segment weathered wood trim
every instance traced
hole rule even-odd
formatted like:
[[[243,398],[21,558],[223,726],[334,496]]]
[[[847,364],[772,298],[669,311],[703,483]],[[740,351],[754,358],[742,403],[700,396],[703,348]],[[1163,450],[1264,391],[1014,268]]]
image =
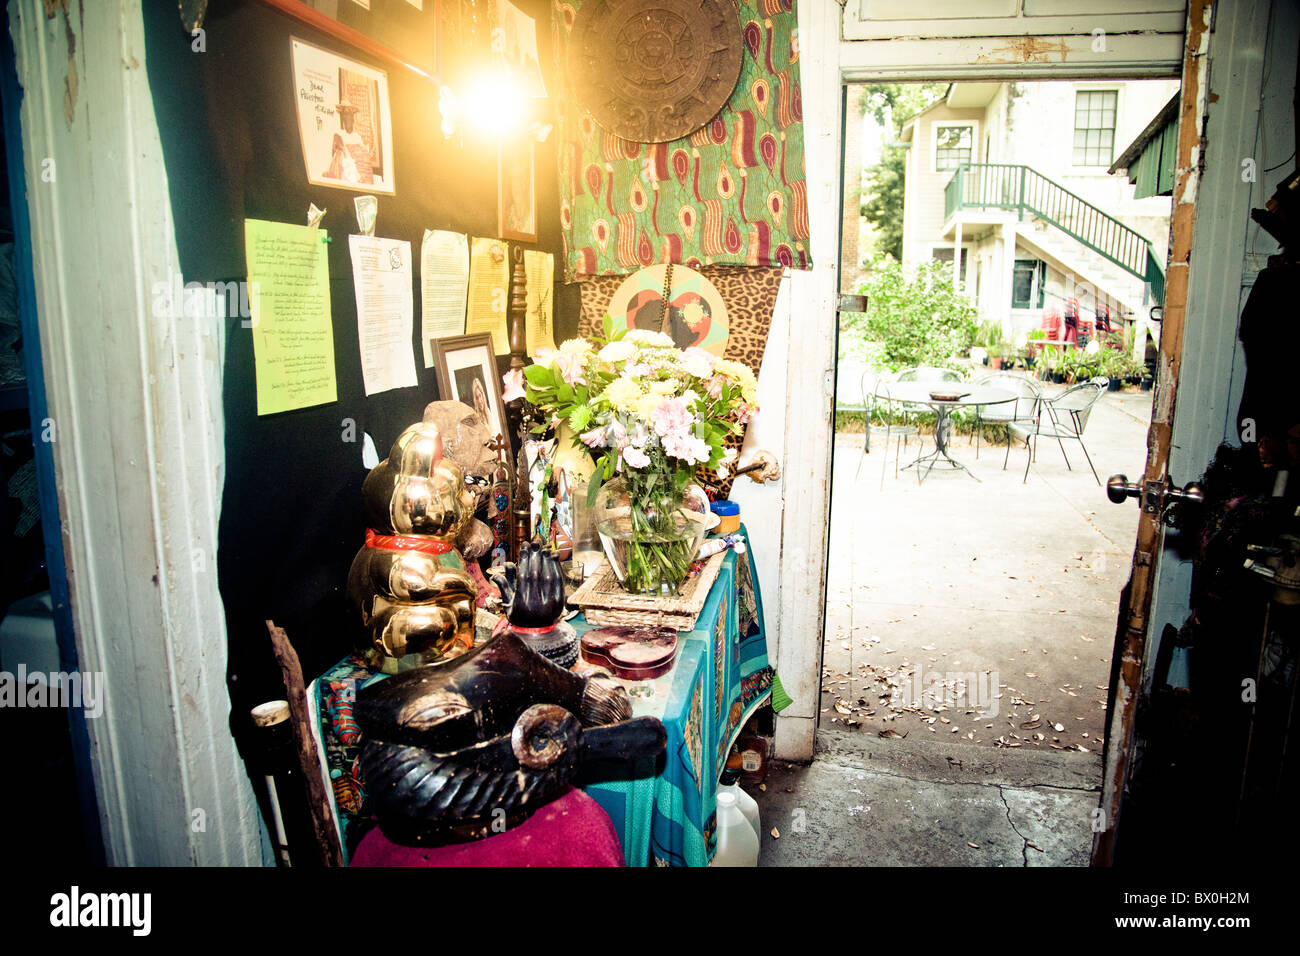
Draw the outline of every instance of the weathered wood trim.
[[[1173,417],[1181,359],[1196,202],[1203,148],[1202,125],[1208,93],[1208,56],[1213,9],[1212,0],[1190,0],[1184,54],[1176,176],[1163,326],[1144,481],[1161,481],[1167,473]],[[1092,860],[1095,865],[1109,865],[1114,859],[1115,837],[1130,767],[1135,716],[1141,688],[1155,565],[1149,556],[1159,553],[1163,531],[1159,516],[1140,513],[1127,606],[1122,612],[1113,653],[1119,661],[1111,697],[1104,770],[1101,827],[1095,835]]]

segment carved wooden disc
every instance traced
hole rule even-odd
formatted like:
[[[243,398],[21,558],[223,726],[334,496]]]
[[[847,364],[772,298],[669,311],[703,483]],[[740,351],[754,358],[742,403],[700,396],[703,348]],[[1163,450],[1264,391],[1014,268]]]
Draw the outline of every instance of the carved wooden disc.
[[[577,14],[571,37],[570,69],[575,73],[578,97],[600,125],[621,138],[640,143],[666,142],[693,133],[715,116],[729,98],[738,80],[743,54],[743,37],[735,0],[588,0]]]

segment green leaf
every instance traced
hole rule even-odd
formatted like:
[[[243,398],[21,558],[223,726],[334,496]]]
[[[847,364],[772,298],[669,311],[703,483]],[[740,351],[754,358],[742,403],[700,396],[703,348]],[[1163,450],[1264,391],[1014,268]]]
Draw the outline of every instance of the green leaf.
[[[534,364],[524,368],[524,375],[529,384],[539,388],[550,388],[553,384],[553,374],[550,366]]]
[[[613,322],[611,314],[607,313],[603,316],[602,323],[602,328],[604,336],[608,341],[613,332]]]
[[[567,405],[575,402],[576,394],[573,386],[567,383],[557,385],[557,397],[560,402]]]

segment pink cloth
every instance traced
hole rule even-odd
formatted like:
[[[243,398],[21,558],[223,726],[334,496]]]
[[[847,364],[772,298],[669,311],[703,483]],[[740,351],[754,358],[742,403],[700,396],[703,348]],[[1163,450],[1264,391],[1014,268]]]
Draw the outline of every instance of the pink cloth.
[[[349,865],[361,867],[442,866],[461,867],[537,866],[625,866],[624,858],[616,831],[609,817],[596,801],[578,789],[572,788],[515,828],[479,841],[432,848],[405,847],[390,842],[377,827],[363,837]]]

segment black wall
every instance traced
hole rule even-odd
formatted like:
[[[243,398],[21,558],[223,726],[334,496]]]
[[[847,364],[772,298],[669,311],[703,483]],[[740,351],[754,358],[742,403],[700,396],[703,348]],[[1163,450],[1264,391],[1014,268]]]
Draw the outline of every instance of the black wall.
[[[496,146],[463,133],[446,140],[439,129],[437,85],[389,62],[378,60],[253,0],[214,0],[206,18],[205,52],[195,52],[172,0],[149,0],[145,10],[146,60],[163,146],[183,281],[236,281],[246,277],[243,220],[250,218],[305,224],[309,202],[326,209],[338,399],[336,403],[259,418],[256,411],[252,340],[238,317],[227,320],[223,375],[226,465],[217,562],[229,633],[232,722],[238,732],[251,705],[284,694],[263,623],[268,618],[285,627],[298,648],[308,680],[346,653],[354,641],[356,622],[344,594],[347,568],[365,533],[360,507],[362,432],[373,436],[381,459],[402,429],[420,419],[424,405],[438,397],[434,369],[424,369],[420,344],[418,255],[425,228],[448,229],[482,237],[496,234]],[[413,351],[420,384],[367,397],[363,390],[347,235],[357,231],[351,191],[308,184],[298,137],[290,57],[291,35],[388,71],[397,193],[378,197],[377,236],[409,240],[417,264]],[[554,137],[537,147],[538,248],[555,253],[557,339],[577,327],[577,289],[562,286]],[[549,69],[549,3],[525,0],[519,5],[536,18],[543,69]],[[348,420],[355,422],[356,441],[343,440]]]

